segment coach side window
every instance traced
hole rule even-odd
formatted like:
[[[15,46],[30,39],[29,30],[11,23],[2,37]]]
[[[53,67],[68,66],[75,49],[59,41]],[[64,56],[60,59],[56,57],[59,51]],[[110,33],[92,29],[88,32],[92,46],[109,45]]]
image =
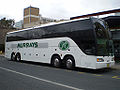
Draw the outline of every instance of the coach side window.
[[[26,31],[22,31],[18,33],[16,33],[16,38],[15,36],[16,40],[16,41],[23,40],[27,40],[27,32]]]
[[[41,39],[43,37],[41,36],[45,34],[43,29],[41,28],[36,28],[38,29],[33,29],[28,31],[28,38],[29,40],[34,39]]]

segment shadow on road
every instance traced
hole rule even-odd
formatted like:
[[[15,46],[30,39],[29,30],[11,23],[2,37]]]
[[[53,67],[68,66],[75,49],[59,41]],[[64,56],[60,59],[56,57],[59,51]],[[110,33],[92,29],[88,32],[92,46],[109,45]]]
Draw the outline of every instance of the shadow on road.
[[[115,71],[117,69],[109,68],[98,69],[96,70],[91,69],[79,68],[75,68],[75,71],[82,72],[90,73],[95,74],[102,74],[105,73],[103,74],[108,73]]]
[[[112,68],[110,68],[99,69],[95,70],[91,69],[79,68],[75,68],[71,70],[77,72],[82,72],[89,73],[96,74],[109,73],[113,71],[116,71],[116,69]],[[20,61],[20,63],[24,63],[34,65],[38,66],[36,65],[41,66],[53,68],[57,68],[55,67],[53,67],[53,66],[49,64],[36,62],[26,61]],[[62,70],[63,69],[67,69],[64,67],[60,67],[62,68],[58,68]],[[17,61],[16,60],[16,62],[17,62]]]

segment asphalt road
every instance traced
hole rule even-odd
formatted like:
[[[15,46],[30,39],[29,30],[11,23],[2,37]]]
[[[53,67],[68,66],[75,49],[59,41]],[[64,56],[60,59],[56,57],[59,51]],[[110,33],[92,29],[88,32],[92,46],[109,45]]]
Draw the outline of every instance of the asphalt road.
[[[36,63],[28,62],[20,62],[10,61],[5,58],[2,56],[0,56],[0,90],[120,90],[120,69],[113,69],[115,68],[107,69],[97,70],[97,71],[86,69],[77,68],[74,70],[69,70],[62,68],[55,68],[47,64]]]

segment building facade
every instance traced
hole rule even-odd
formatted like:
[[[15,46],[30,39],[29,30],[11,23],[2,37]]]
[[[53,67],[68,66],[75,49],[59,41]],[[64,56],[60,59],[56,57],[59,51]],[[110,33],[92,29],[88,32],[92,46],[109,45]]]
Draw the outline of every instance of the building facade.
[[[117,14],[114,15],[116,16],[109,16],[104,18],[104,19],[107,23],[112,34],[112,38],[114,43],[114,50],[115,58],[116,62],[120,62],[120,16],[118,12]]]
[[[41,24],[45,24],[51,22],[55,22],[56,20],[55,19],[45,18],[47,17],[42,17],[41,13],[40,15],[39,12],[40,11],[39,8],[34,7],[30,6],[24,9],[24,11],[23,25],[23,28],[27,28],[36,26],[40,26]]]
[[[32,24],[38,24],[40,18],[39,13],[39,8],[33,7],[31,6],[24,9],[24,15],[23,22],[24,20],[23,25],[24,28],[29,27],[34,25]]]
[[[15,28],[18,29],[22,29],[23,27],[23,20],[19,20],[21,21],[15,23]]]

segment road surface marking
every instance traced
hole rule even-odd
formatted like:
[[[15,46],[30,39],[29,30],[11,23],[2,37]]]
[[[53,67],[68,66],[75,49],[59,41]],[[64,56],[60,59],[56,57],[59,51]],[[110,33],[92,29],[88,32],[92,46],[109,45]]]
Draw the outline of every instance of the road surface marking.
[[[31,78],[41,81],[49,83],[60,86],[71,89],[76,90],[84,90],[82,89],[81,89],[74,87],[63,84],[55,82],[48,80],[40,78],[26,74],[12,70],[7,68],[1,67],[0,68],[0,69],[14,73],[25,76]]]
[[[119,76],[114,76],[111,78],[117,78]]]
[[[72,70],[64,70],[67,72],[72,72]]]
[[[113,76],[112,78],[116,79],[120,79],[118,76]]]
[[[94,74],[93,75],[98,76],[102,76],[104,75]]]
[[[77,72],[80,74],[84,74],[86,72]]]

